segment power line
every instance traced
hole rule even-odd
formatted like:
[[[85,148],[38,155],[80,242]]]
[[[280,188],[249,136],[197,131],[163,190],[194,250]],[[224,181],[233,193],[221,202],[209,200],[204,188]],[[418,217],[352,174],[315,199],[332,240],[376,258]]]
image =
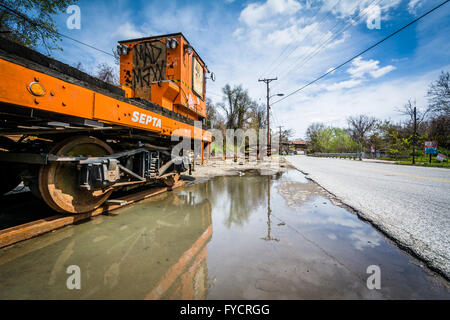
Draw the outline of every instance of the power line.
[[[346,25],[344,25],[342,29],[341,29],[320,45],[316,50],[305,57],[294,66],[285,76],[289,75],[293,71],[297,68],[299,68],[303,66],[317,55],[323,49],[331,42],[338,37],[338,35],[344,32],[352,25],[349,21]],[[373,0],[364,10],[359,12],[359,13],[355,18],[359,21],[369,13],[368,9],[371,7],[376,0]],[[366,12],[361,16],[360,16],[362,12]],[[378,3],[383,0],[378,0],[379,1]]]
[[[71,37],[61,33],[56,30],[52,30],[52,29],[35,21],[23,14],[13,9],[2,4],[0,4],[0,6],[4,8],[19,17],[36,27],[40,27],[46,29],[51,32],[54,32],[60,36],[66,38],[83,45],[108,55],[114,57],[114,55],[103,50],[83,42]],[[43,40],[44,42],[45,44],[45,40]]]
[[[332,41],[337,38],[337,36],[344,32],[352,25],[350,21],[357,18],[359,22],[368,12],[368,9],[372,6],[375,1],[383,1],[381,0],[373,0],[364,10],[360,10],[355,18],[351,18],[347,23],[345,23],[343,27],[334,34],[333,33],[328,38],[326,35],[322,36],[319,42],[319,45],[309,50],[307,54],[303,55],[303,56],[294,66],[289,69],[286,69],[287,73],[282,72],[280,73],[285,75],[282,76],[286,77],[298,68],[304,65],[308,62],[313,58]],[[361,0],[352,10],[352,12],[356,10],[356,8],[360,6],[364,0]],[[329,30],[332,31],[338,26],[340,22],[339,21]],[[280,83],[279,83],[273,87],[277,87]],[[364,12],[365,12],[361,17],[360,15]],[[325,41],[321,41],[325,39]]]
[[[275,115],[275,113],[271,110],[273,109],[270,109],[270,113],[275,124],[278,124],[276,125],[280,124],[280,123]]]
[[[423,18],[449,2],[450,0],[447,0],[433,8],[428,11],[399,29],[389,35],[381,40],[372,45],[346,61],[337,66],[338,67],[333,68],[319,77],[296,90],[282,98],[272,103],[272,105],[282,101],[300,91],[320,80],[329,74],[332,73],[353,60],[372,49],[405,29]]]
[[[291,45],[293,43],[289,43],[284,49],[281,53],[272,63],[263,74],[270,74],[272,71],[286,60],[281,60],[273,69],[273,66],[278,59],[282,56]],[[329,15],[331,11],[341,0],[338,0],[334,6],[333,6],[328,14],[323,16],[321,20],[316,24],[316,27]],[[317,11],[312,18],[312,20],[316,17],[319,12],[321,11],[322,7],[319,7]],[[306,40],[315,28],[312,28],[305,37],[304,40]],[[297,49],[299,45],[298,45],[287,55],[286,59]]]

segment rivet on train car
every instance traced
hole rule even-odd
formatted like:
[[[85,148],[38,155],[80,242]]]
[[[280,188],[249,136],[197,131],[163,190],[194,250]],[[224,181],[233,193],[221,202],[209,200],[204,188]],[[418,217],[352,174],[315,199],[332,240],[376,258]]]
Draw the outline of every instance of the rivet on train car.
[[[34,76],[34,81],[37,82],[39,82],[39,78],[35,77]]]
[[[54,96],[54,93],[51,91],[50,90],[50,95],[53,96]]]
[[[65,107],[67,105],[63,102],[62,101],[62,106]]]
[[[66,88],[63,84],[62,87],[62,89],[65,89]]]
[[[117,106],[118,109],[120,107],[118,103]]]
[[[34,99],[35,104],[39,104],[39,101],[36,99]]]

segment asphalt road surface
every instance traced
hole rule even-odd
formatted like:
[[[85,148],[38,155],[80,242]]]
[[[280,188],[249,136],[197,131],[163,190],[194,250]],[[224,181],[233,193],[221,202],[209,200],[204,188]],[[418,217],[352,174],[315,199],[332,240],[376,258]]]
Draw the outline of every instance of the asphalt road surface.
[[[430,266],[441,271],[446,277],[450,279],[450,169],[406,166],[362,161],[301,156],[287,156],[286,160],[345,203],[358,211],[361,216],[370,221],[394,239],[401,245],[407,247],[420,257]]]

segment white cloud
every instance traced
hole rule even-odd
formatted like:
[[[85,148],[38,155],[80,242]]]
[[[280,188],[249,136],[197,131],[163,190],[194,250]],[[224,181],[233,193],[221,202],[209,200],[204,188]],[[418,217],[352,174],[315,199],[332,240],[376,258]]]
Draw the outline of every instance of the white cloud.
[[[282,29],[275,30],[271,32],[267,35],[267,40],[277,45],[283,46],[287,45],[291,43],[299,43],[303,41],[307,35],[314,31],[317,27],[316,23],[310,24],[304,26],[300,26],[300,20],[297,23]]]
[[[267,0],[264,4],[256,3],[251,3],[247,5],[245,9],[241,12],[239,20],[243,22],[250,26],[254,26],[261,22],[267,22],[267,20],[275,16],[284,15],[288,16],[293,15],[299,11],[302,7],[300,3],[294,0]]]
[[[364,78],[366,74],[370,74],[374,78],[378,78],[382,76],[395,69],[395,67],[391,65],[381,68],[379,66],[379,61],[371,59],[369,60],[364,60],[361,56],[352,61],[352,65],[347,71],[351,76],[353,78]]]
[[[373,78],[378,78],[382,76],[383,76],[391,71],[395,70],[397,68],[391,65],[388,65],[388,66],[381,68],[378,69],[370,72],[370,73]]]
[[[364,81],[361,79],[352,79],[344,81],[337,83],[335,83],[331,85],[326,88],[329,91],[333,91],[343,89],[347,89],[352,88],[361,84]]]
[[[343,19],[349,18],[350,16],[354,16],[355,20],[358,20],[363,17],[370,12],[370,6],[374,7],[374,0],[364,0],[360,1],[350,0],[342,0],[337,2],[335,1],[325,1],[321,11],[329,11],[333,13],[336,17]],[[376,6],[380,8],[381,14],[381,18],[386,21],[389,17],[389,10],[395,8],[400,4],[402,0],[382,0],[376,2]],[[366,22],[362,18],[360,22]],[[357,21],[352,20],[353,24]]]
[[[129,22],[125,22],[124,24],[120,25],[116,28],[115,32],[112,33],[111,36],[116,37],[122,40],[124,40],[138,38],[146,36],[143,32],[139,31],[134,25]]]
[[[420,0],[410,0],[410,2],[408,4],[408,12],[411,14],[415,15],[418,8],[421,7],[422,3],[420,3]]]

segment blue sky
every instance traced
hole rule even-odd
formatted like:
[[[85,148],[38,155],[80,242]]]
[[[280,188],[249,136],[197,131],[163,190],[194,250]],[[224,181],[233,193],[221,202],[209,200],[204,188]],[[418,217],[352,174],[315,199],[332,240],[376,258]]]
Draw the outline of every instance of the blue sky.
[[[56,21],[61,32],[109,52],[116,46],[118,40],[182,31],[212,71],[216,73],[217,81],[207,83],[207,94],[215,103],[220,101],[221,88],[227,83],[244,85],[255,100],[265,104],[265,86],[256,80],[261,77],[278,77],[278,81],[272,82],[272,93],[289,93],[341,63],[438,4],[443,0],[272,0],[148,1],[78,1],[81,12],[81,30],[69,30],[66,26],[67,13],[58,15]],[[450,70],[450,2],[386,42],[313,85],[295,95],[273,105],[272,125],[295,129],[295,137],[303,137],[308,124],[319,121],[331,125],[345,126],[349,115],[364,114],[397,121],[402,118],[395,110],[411,98],[417,100],[418,106],[426,106],[426,93],[429,83],[437,78],[441,70]],[[56,58],[72,65],[80,61],[89,72],[94,71],[96,65],[102,62],[113,64],[113,59],[109,56],[81,46],[69,40],[65,40],[61,43],[65,51],[53,53]],[[378,9],[380,13],[380,29],[367,27],[367,20],[374,21]]]

